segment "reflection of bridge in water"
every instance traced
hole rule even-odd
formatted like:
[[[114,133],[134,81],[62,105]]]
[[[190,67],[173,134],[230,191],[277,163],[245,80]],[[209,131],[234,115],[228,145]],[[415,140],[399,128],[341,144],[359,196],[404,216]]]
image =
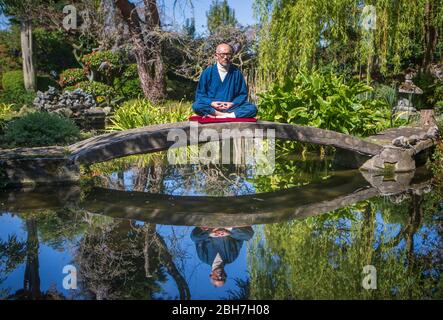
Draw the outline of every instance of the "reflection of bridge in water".
[[[232,197],[211,197],[175,196],[94,188],[88,191],[85,196],[80,197],[81,191],[79,187],[53,189],[39,188],[28,192],[24,190],[11,190],[0,195],[0,209],[4,211],[31,211],[46,208],[74,207],[91,213],[107,215],[114,218],[136,220],[166,225],[203,226],[237,226],[272,223],[322,214],[381,195],[388,196],[395,200],[401,200],[402,196],[410,192],[421,194],[430,190],[432,180],[423,168],[418,168],[415,174],[411,173],[396,174],[393,179],[385,180],[384,176],[368,175],[364,177],[356,171],[343,171],[322,182],[274,192]]]

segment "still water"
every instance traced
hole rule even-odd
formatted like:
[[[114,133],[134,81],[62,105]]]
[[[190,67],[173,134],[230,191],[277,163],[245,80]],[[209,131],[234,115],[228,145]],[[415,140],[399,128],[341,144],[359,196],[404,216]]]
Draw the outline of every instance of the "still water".
[[[125,159],[95,166],[87,174],[92,178],[81,186],[40,187],[0,191],[0,299],[441,299],[443,295],[441,275],[443,246],[443,206],[441,191],[425,168],[418,169],[415,174],[390,177],[368,177],[355,170],[340,170],[331,159],[304,158],[296,151],[283,153],[276,161],[275,173],[270,176],[257,176],[252,168],[245,165],[166,165],[164,154]]]

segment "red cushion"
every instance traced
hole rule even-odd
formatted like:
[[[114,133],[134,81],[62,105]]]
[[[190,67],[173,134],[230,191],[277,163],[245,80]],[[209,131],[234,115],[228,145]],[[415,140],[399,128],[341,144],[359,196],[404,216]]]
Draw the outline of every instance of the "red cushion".
[[[200,123],[211,123],[230,122],[257,122],[257,118],[215,118],[198,116],[194,115],[194,116],[189,117],[189,121],[197,121]]]

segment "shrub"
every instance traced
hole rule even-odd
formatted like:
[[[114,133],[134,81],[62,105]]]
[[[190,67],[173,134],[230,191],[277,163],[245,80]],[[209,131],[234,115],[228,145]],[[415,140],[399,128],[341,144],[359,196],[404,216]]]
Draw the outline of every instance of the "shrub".
[[[141,87],[140,80],[138,75],[137,64],[129,64],[124,71],[121,76],[115,78],[114,82],[114,86],[119,95],[127,99],[135,99],[143,95],[143,91]]]
[[[79,68],[72,68],[64,71],[60,74],[60,78],[59,83],[61,87],[70,86],[72,86],[80,82],[87,80],[87,78],[83,69]]]
[[[82,57],[82,61],[85,67],[91,70],[97,71],[103,62],[108,62],[110,69],[114,69],[120,67],[121,63],[121,58],[120,54],[109,51],[95,51]]]
[[[393,87],[386,85],[379,85],[374,91],[374,97],[379,100],[384,101],[392,110],[396,105],[398,97],[397,90],[395,87]]]
[[[69,39],[70,35],[62,30],[45,30],[44,28],[36,27],[33,31],[34,42],[35,48],[34,52],[36,59],[36,69],[40,71],[48,74],[52,71],[61,72],[61,71],[77,64],[75,57],[73,53],[71,43]]]
[[[92,95],[96,98],[97,102],[101,102],[106,99],[108,100],[112,99],[115,95],[115,91],[112,87],[97,81],[85,81],[78,83],[74,86],[64,88],[67,90],[72,91],[78,88],[82,89],[83,91]]]
[[[4,137],[4,142],[10,147],[34,147],[56,145],[60,145],[74,142],[80,135],[80,131],[71,120],[62,117],[56,114],[40,112],[34,112],[26,115],[10,123],[7,127]]]
[[[3,133],[4,129],[5,130],[7,122],[11,120],[14,116],[15,114],[14,109],[14,105],[10,104],[0,103],[0,133]]]
[[[16,92],[20,91],[21,92],[25,91],[24,82],[23,71],[21,70],[14,70],[16,71],[11,71],[3,73],[2,84],[3,90],[12,92]]]
[[[418,109],[430,109],[434,107],[436,103],[443,99],[443,87],[441,84],[441,82],[428,72],[420,72],[413,80],[416,85],[423,90],[423,95],[414,95],[413,98],[414,107]]]
[[[23,104],[31,105],[36,95],[34,92],[29,92],[25,90],[24,83],[23,72],[20,70],[5,72],[2,79],[3,92],[0,93],[0,102],[10,104],[25,105]]]
[[[369,135],[377,132],[389,126],[390,113],[387,104],[383,101],[375,99],[368,99],[373,88],[359,82],[346,84],[343,77],[330,73],[322,74],[315,71],[310,74],[300,73],[293,80],[289,79],[283,84],[274,84],[268,92],[259,95],[259,105],[260,117],[265,120],[284,122],[321,128],[354,135]]]
[[[175,101],[169,101],[159,106],[154,106],[150,101],[143,99],[135,99],[137,100],[132,100],[125,103],[116,110],[110,121],[113,124],[107,128],[111,131],[119,131],[156,124],[170,123],[175,122],[186,121],[191,114],[191,104]]]

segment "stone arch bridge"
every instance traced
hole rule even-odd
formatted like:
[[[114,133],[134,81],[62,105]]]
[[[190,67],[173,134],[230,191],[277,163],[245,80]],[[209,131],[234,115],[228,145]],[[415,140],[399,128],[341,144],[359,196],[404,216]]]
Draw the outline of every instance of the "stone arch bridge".
[[[254,138],[264,133],[263,137],[273,129],[276,139],[291,140],[300,142],[335,147],[345,151],[345,159],[353,158],[361,170],[372,172],[383,172],[387,170],[398,172],[410,172],[415,170],[415,156],[423,151],[432,147],[437,143],[438,131],[436,127],[405,127],[390,129],[382,133],[364,139],[332,131],[312,127],[262,121],[255,122],[237,122],[198,124],[186,121],[177,123],[155,125],[96,136],[66,147],[32,148],[23,148],[7,150],[0,150],[0,163],[8,181],[13,183],[75,181],[79,179],[79,164],[89,165],[131,155],[155,152],[168,149],[175,143],[174,139],[168,139],[168,134],[181,134],[185,139],[176,147],[198,143],[198,137],[206,130],[212,133],[211,141],[229,138],[236,138],[245,137],[245,133],[249,132]],[[229,135],[224,136],[225,129],[230,129]]]

